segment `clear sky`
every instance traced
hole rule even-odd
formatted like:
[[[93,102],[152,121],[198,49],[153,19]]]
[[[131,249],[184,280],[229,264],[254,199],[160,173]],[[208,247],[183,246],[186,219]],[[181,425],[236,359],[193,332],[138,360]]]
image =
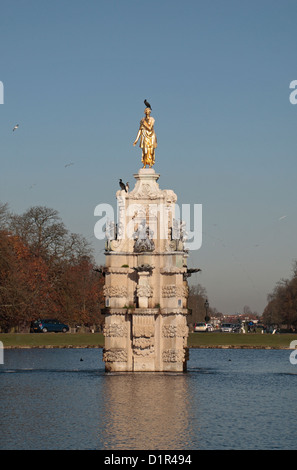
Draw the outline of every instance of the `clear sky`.
[[[293,260],[297,258],[297,228],[296,207],[297,177],[297,107],[290,103],[290,82],[297,79],[297,0],[152,0],[148,2],[137,0],[0,0],[0,79],[4,86],[4,104],[0,104],[0,201],[8,203],[11,211],[21,214],[35,204],[57,209],[68,230],[85,235],[94,247],[97,263],[104,263],[104,243],[94,238],[94,208],[101,203],[114,203],[119,177],[134,186],[133,174],[141,167],[139,147],[132,147],[144,109],[143,101],[146,97],[152,106],[158,143],[155,169],[160,175],[160,189],[174,189],[180,204],[203,204],[203,237],[201,250],[190,252],[189,267],[201,267],[202,272],[193,275],[190,282],[202,284],[206,288],[211,306],[226,314],[240,312],[246,305],[262,314],[269,293],[280,279],[291,277]],[[15,123],[20,127],[12,132]]]

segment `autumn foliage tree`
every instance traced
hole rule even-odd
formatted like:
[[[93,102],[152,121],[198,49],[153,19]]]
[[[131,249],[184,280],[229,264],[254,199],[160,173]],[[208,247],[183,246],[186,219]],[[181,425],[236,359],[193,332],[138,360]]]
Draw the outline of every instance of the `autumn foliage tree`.
[[[100,312],[103,301],[103,276],[97,272],[91,248],[85,238],[77,234],[69,233],[55,210],[40,206],[33,207],[21,215],[9,214],[7,205],[0,204],[0,327],[5,330],[14,326],[25,325],[37,318],[57,318],[72,325],[97,325],[103,322]]]

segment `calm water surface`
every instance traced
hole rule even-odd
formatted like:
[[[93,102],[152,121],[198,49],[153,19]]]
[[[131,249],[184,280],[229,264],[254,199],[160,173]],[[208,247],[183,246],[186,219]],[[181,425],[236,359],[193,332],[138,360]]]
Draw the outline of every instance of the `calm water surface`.
[[[197,349],[191,350],[187,374],[143,373],[105,374],[101,349],[26,349],[21,350],[4,350],[4,365],[0,365],[0,388],[1,392],[0,409],[1,430],[0,449],[84,449],[119,450],[186,450],[209,449],[297,449],[296,412],[297,366],[289,362],[290,350],[241,350]]]

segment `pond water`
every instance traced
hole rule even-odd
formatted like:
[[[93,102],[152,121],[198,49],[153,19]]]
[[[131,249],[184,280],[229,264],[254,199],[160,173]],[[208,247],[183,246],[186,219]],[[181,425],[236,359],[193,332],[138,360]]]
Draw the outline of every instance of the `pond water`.
[[[1,432],[0,449],[47,449],[152,450],[289,449],[296,449],[296,409],[297,365],[290,364],[290,350],[249,350],[191,349],[187,373],[105,373],[101,349],[11,349],[4,352],[4,364],[0,366],[0,387],[1,393],[0,408]]]

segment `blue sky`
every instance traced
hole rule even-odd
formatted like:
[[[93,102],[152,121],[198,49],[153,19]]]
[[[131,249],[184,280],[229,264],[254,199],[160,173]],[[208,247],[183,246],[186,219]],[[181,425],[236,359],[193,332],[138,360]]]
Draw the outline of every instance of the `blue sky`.
[[[293,260],[297,258],[296,242],[297,140],[297,107],[289,102],[290,82],[297,79],[297,34],[296,23],[297,5],[295,0],[252,0],[248,2],[237,0],[184,0],[153,0],[149,2],[130,0],[58,0],[2,0],[0,7],[0,80],[4,85],[4,104],[0,106],[0,201],[7,202],[13,212],[20,213],[37,204],[56,209],[69,230],[86,236],[93,246],[98,263],[104,263],[104,244],[94,238],[94,208],[101,203],[114,203],[119,177],[133,185],[133,175],[141,166],[139,148],[132,146],[144,108],[144,97],[151,103],[158,142],[155,169],[161,175],[159,182],[161,189],[174,189],[180,204],[203,204],[203,237],[201,250],[190,252],[189,267],[201,267],[202,272],[193,276],[190,282],[202,284],[207,290],[211,306],[226,314],[240,312],[246,304],[261,314],[266,304],[267,294],[272,291],[277,281],[291,276]],[[12,127],[18,123],[20,128],[12,134]]]

